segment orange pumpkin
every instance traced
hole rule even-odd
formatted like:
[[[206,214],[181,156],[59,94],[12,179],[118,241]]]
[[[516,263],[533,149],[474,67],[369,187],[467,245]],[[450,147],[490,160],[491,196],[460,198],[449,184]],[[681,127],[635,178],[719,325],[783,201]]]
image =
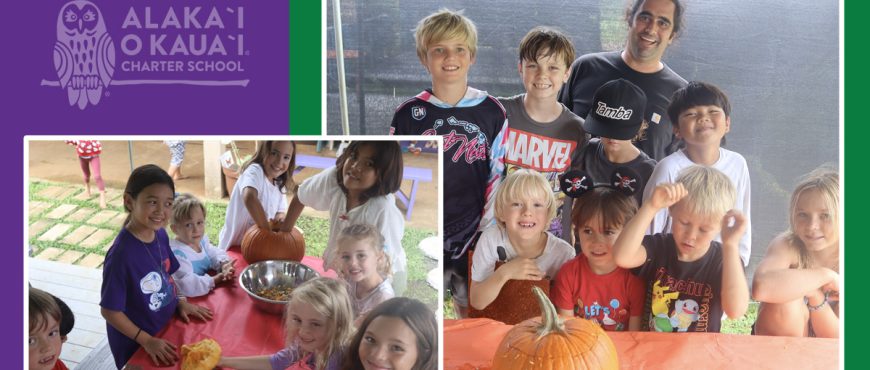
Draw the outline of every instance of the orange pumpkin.
[[[305,243],[302,231],[295,226],[291,232],[282,232],[278,231],[280,225],[278,222],[272,221],[270,225],[271,230],[262,230],[256,224],[251,226],[246,232],[243,238],[241,245],[242,256],[249,264],[264,260],[286,260],[301,261],[305,254]]]
[[[505,336],[497,349],[493,362],[493,369],[506,370],[544,370],[615,369],[619,368],[616,349],[611,340],[601,328],[591,321],[579,318],[564,319],[559,317],[554,306],[540,288],[532,287],[533,291],[537,297],[543,316],[527,320],[515,326]]]
[[[511,279],[505,283],[496,298],[484,310],[478,310],[471,306],[468,307],[468,317],[473,318],[488,318],[499,321],[510,325],[514,325],[533,317],[537,316],[540,311],[534,301],[535,296],[530,287],[536,286],[544,291],[544,295],[549,294],[550,285],[551,279],[531,280],[519,280]],[[495,265],[496,270],[506,263],[498,260]],[[473,257],[473,251],[469,251],[469,262]],[[471,261],[469,264],[469,276],[471,276]],[[469,292],[471,282],[469,278]]]

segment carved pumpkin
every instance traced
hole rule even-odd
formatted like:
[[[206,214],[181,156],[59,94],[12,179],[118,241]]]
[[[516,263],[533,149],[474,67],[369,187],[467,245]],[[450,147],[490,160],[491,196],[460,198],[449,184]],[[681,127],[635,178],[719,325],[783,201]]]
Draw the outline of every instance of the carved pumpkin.
[[[506,370],[544,370],[615,369],[619,368],[616,349],[604,330],[591,321],[578,318],[563,319],[558,316],[555,308],[546,295],[538,287],[532,287],[542,311],[542,317],[527,320],[515,326],[507,334],[501,342],[493,360],[493,369]]]
[[[273,221],[269,223],[272,230],[267,231],[260,229],[256,224],[251,226],[246,232],[243,238],[241,245],[242,256],[249,264],[264,260],[288,260],[301,261],[305,253],[305,241],[301,230],[295,227],[289,232],[279,232],[279,223]]]

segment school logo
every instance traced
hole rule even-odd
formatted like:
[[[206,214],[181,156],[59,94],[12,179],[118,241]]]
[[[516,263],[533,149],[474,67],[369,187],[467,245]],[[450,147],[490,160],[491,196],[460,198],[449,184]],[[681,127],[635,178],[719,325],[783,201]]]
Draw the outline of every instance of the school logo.
[[[419,121],[426,117],[426,110],[424,106],[414,106],[411,108],[412,116],[413,118]]]
[[[150,85],[178,85],[246,87],[250,81],[244,78],[228,80],[202,79],[197,75],[218,76],[229,74],[235,77],[245,72],[242,62],[250,53],[244,46],[244,7],[188,6],[175,8],[164,4],[152,6],[139,3],[130,7],[123,19],[105,19],[104,14],[95,3],[87,0],[72,0],[63,5],[57,15],[57,35],[53,51],[53,63],[57,80],[42,79],[41,86],[57,87],[65,91],[69,105],[84,110],[89,106],[95,106],[107,97],[109,86]],[[121,24],[121,28],[110,31],[109,24]]]
[[[96,5],[87,0],[73,0],[64,5],[58,15],[57,24],[57,40],[54,47],[53,59],[58,78],[59,86],[67,91],[69,105],[76,105],[83,110],[89,103],[95,105],[99,103],[104,88],[109,86],[115,69],[115,49],[113,41],[107,30],[102,14]]]

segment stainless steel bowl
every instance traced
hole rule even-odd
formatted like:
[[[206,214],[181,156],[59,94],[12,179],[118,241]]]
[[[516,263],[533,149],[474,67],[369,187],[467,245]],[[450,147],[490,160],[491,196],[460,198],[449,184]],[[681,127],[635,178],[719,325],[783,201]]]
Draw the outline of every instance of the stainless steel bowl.
[[[273,260],[267,260],[254,263],[244,268],[239,277],[239,284],[254,302],[255,306],[269,313],[282,314],[287,301],[279,301],[261,297],[256,293],[268,288],[283,287],[295,288],[306,281],[319,277],[319,273],[304,264],[295,261]]]

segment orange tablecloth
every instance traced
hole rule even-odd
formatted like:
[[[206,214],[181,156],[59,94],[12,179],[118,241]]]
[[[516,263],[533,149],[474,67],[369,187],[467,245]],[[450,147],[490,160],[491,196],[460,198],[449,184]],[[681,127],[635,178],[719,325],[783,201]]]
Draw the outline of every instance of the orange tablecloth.
[[[644,368],[659,369],[686,368],[713,369],[839,369],[839,339],[774,337],[708,333],[608,332],[617,350],[621,369],[640,369]],[[501,340],[512,326],[488,319],[444,320],[444,369],[490,369],[492,359]]]
[[[268,314],[255,307],[251,299],[235,280],[231,283],[224,283],[205,296],[188,298],[189,302],[209,308],[214,314],[214,320],[203,322],[193,318],[187,325],[176,315],[157,336],[178,345],[179,353],[182,344],[191,343],[207,338],[213,338],[221,345],[224,356],[249,356],[275,353],[284,346],[284,331],[281,315]],[[129,361],[127,365],[134,365],[146,369],[156,368],[145,350],[140,348]],[[305,256],[301,262],[314,269],[323,276],[336,277],[335,271],[331,270],[323,272],[321,258]],[[232,247],[228,252],[229,257],[237,260],[236,265],[237,275],[248,265],[241,256],[238,247]],[[180,369],[180,361],[172,368]],[[167,369],[171,367],[160,367],[160,369]]]

